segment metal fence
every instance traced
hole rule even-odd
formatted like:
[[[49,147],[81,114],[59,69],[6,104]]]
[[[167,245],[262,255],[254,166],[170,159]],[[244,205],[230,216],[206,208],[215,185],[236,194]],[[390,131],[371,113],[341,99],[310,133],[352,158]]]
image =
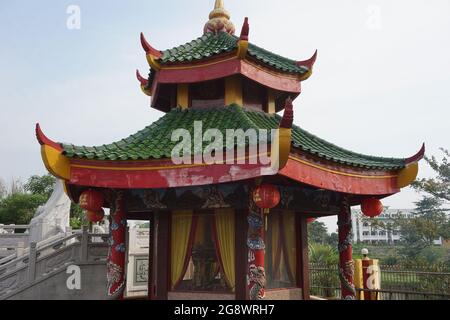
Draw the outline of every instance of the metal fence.
[[[410,266],[392,265],[380,265],[381,279],[381,290],[368,290],[371,292],[375,292],[379,294],[382,300],[450,300],[450,266],[442,265]],[[310,264],[310,271],[311,295],[332,299],[340,299],[340,284],[337,265]]]

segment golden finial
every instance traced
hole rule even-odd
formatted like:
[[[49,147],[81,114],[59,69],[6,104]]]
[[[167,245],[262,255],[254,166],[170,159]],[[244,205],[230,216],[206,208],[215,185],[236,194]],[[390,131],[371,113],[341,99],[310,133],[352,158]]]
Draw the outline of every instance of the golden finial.
[[[230,14],[224,7],[223,0],[216,0],[215,3],[214,10],[210,12],[209,19],[210,19],[206,24],[204,28],[204,33],[214,33],[216,34],[223,31],[234,35],[235,30],[235,26],[230,20]]]

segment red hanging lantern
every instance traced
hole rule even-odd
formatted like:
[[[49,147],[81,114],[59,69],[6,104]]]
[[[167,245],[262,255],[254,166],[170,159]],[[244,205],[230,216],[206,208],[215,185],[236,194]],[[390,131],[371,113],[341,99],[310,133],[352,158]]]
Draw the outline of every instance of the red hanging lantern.
[[[272,209],[276,207],[279,203],[281,198],[280,193],[277,187],[273,185],[267,184],[259,186],[254,190],[253,195],[253,200],[257,207],[266,210]]]
[[[86,211],[86,219],[90,222],[94,223],[99,222],[103,220],[105,214],[103,209],[102,208],[98,211]]]
[[[98,191],[90,189],[90,190],[85,191],[80,195],[79,200],[79,204],[82,209],[96,212],[101,210],[104,204],[104,198],[102,193]]]
[[[375,217],[379,216],[383,211],[383,206],[380,200],[375,198],[370,198],[368,199],[364,199],[361,204],[361,209],[364,215],[365,215],[372,218]]]
[[[307,222],[308,224],[312,223],[316,221],[316,218],[307,218]]]

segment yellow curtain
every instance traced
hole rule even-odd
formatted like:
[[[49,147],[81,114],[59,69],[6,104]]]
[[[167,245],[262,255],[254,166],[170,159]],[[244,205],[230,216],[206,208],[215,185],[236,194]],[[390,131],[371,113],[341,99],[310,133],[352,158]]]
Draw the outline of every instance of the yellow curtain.
[[[281,248],[280,243],[279,226],[279,213],[269,214],[269,219],[271,235],[271,247],[272,253],[271,251],[272,259],[272,275],[273,279],[279,279],[280,275],[280,270]]]
[[[183,275],[184,268],[186,260],[186,255],[189,254],[188,252],[191,233],[193,215],[193,211],[176,211],[172,213],[171,232],[171,288],[174,289],[174,287]]]
[[[295,281],[296,275],[296,265],[297,261],[296,256],[297,252],[296,243],[296,230],[295,215],[293,211],[285,211],[283,214],[283,223],[284,233],[285,247],[284,245],[285,250],[284,255],[287,261],[285,262],[289,265],[290,272],[293,278],[292,281]]]
[[[233,209],[223,209],[215,211],[215,221],[217,244],[220,254],[224,275],[229,285],[234,292],[235,286],[235,217]]]

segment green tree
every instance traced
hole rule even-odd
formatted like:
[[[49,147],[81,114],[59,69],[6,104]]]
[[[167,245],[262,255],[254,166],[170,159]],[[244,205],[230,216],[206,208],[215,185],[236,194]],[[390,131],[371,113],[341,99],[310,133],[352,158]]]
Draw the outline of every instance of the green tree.
[[[329,236],[325,225],[323,222],[314,221],[314,222],[309,224],[308,227],[308,241],[311,243],[325,244],[326,243]]]
[[[433,242],[440,237],[447,237],[445,228],[448,221],[446,213],[441,208],[443,202],[439,199],[434,197],[424,196],[420,201],[416,202],[416,207],[411,218],[402,218],[398,219],[397,223],[401,236],[401,240],[405,246],[398,252],[411,260],[420,260],[419,257],[426,253],[424,251],[431,252],[433,251],[428,249],[433,246]]]
[[[5,224],[28,224],[32,218],[37,207],[45,203],[47,199],[45,196],[37,194],[17,193],[13,193],[8,196],[0,201],[0,223]]]
[[[0,182],[0,223],[5,224],[28,224],[34,215],[37,208],[41,205],[45,204],[53,192],[54,186],[56,179],[52,176],[48,174],[41,176],[35,175],[29,178],[24,185],[18,180],[13,180],[9,189],[9,193],[2,179]],[[84,214],[82,209],[76,204],[72,203],[70,211],[70,224],[73,229],[80,229],[84,222]]]
[[[337,248],[339,239],[338,238],[338,234],[336,233],[332,233],[328,236],[327,243],[327,244],[335,248]]]
[[[336,265],[339,261],[339,256],[337,251],[337,247],[333,247],[329,245],[325,245],[316,243],[310,243],[309,246],[309,258],[310,262],[315,264],[330,265]]]
[[[450,220],[448,214],[448,205],[450,205],[450,164],[448,160],[450,153],[446,149],[441,149],[443,156],[440,161],[433,157],[425,157],[426,161],[435,172],[436,176],[434,178],[420,179],[414,182],[412,186],[419,192],[425,193],[422,199],[416,203],[416,207],[414,211],[414,217],[411,219],[403,219],[398,221],[399,228],[401,232],[401,238],[405,245],[400,252],[410,259],[422,260],[421,257],[430,262],[435,261],[437,256],[436,251],[431,249],[433,241],[441,237],[445,239],[450,239]]]
[[[72,202],[70,210],[70,226],[74,229],[81,229],[82,226],[86,224],[87,226],[87,221],[85,221],[85,217],[83,209],[77,204]]]
[[[450,165],[449,161],[450,155],[449,151],[445,149],[441,149],[443,156],[441,161],[437,160],[434,156],[430,158],[425,156],[426,161],[435,172],[438,175],[434,178],[424,179],[420,179],[413,183],[413,187],[420,192],[424,192],[428,194],[437,199],[441,200],[447,204],[450,204]]]
[[[7,190],[6,185],[3,179],[0,178],[0,200],[4,198],[6,195],[7,197]]]
[[[56,180],[55,177],[52,176],[48,174],[46,175],[40,176],[34,175],[29,178],[24,186],[25,191],[26,191],[32,194],[37,194],[46,196],[48,198],[50,197],[53,191]]]

